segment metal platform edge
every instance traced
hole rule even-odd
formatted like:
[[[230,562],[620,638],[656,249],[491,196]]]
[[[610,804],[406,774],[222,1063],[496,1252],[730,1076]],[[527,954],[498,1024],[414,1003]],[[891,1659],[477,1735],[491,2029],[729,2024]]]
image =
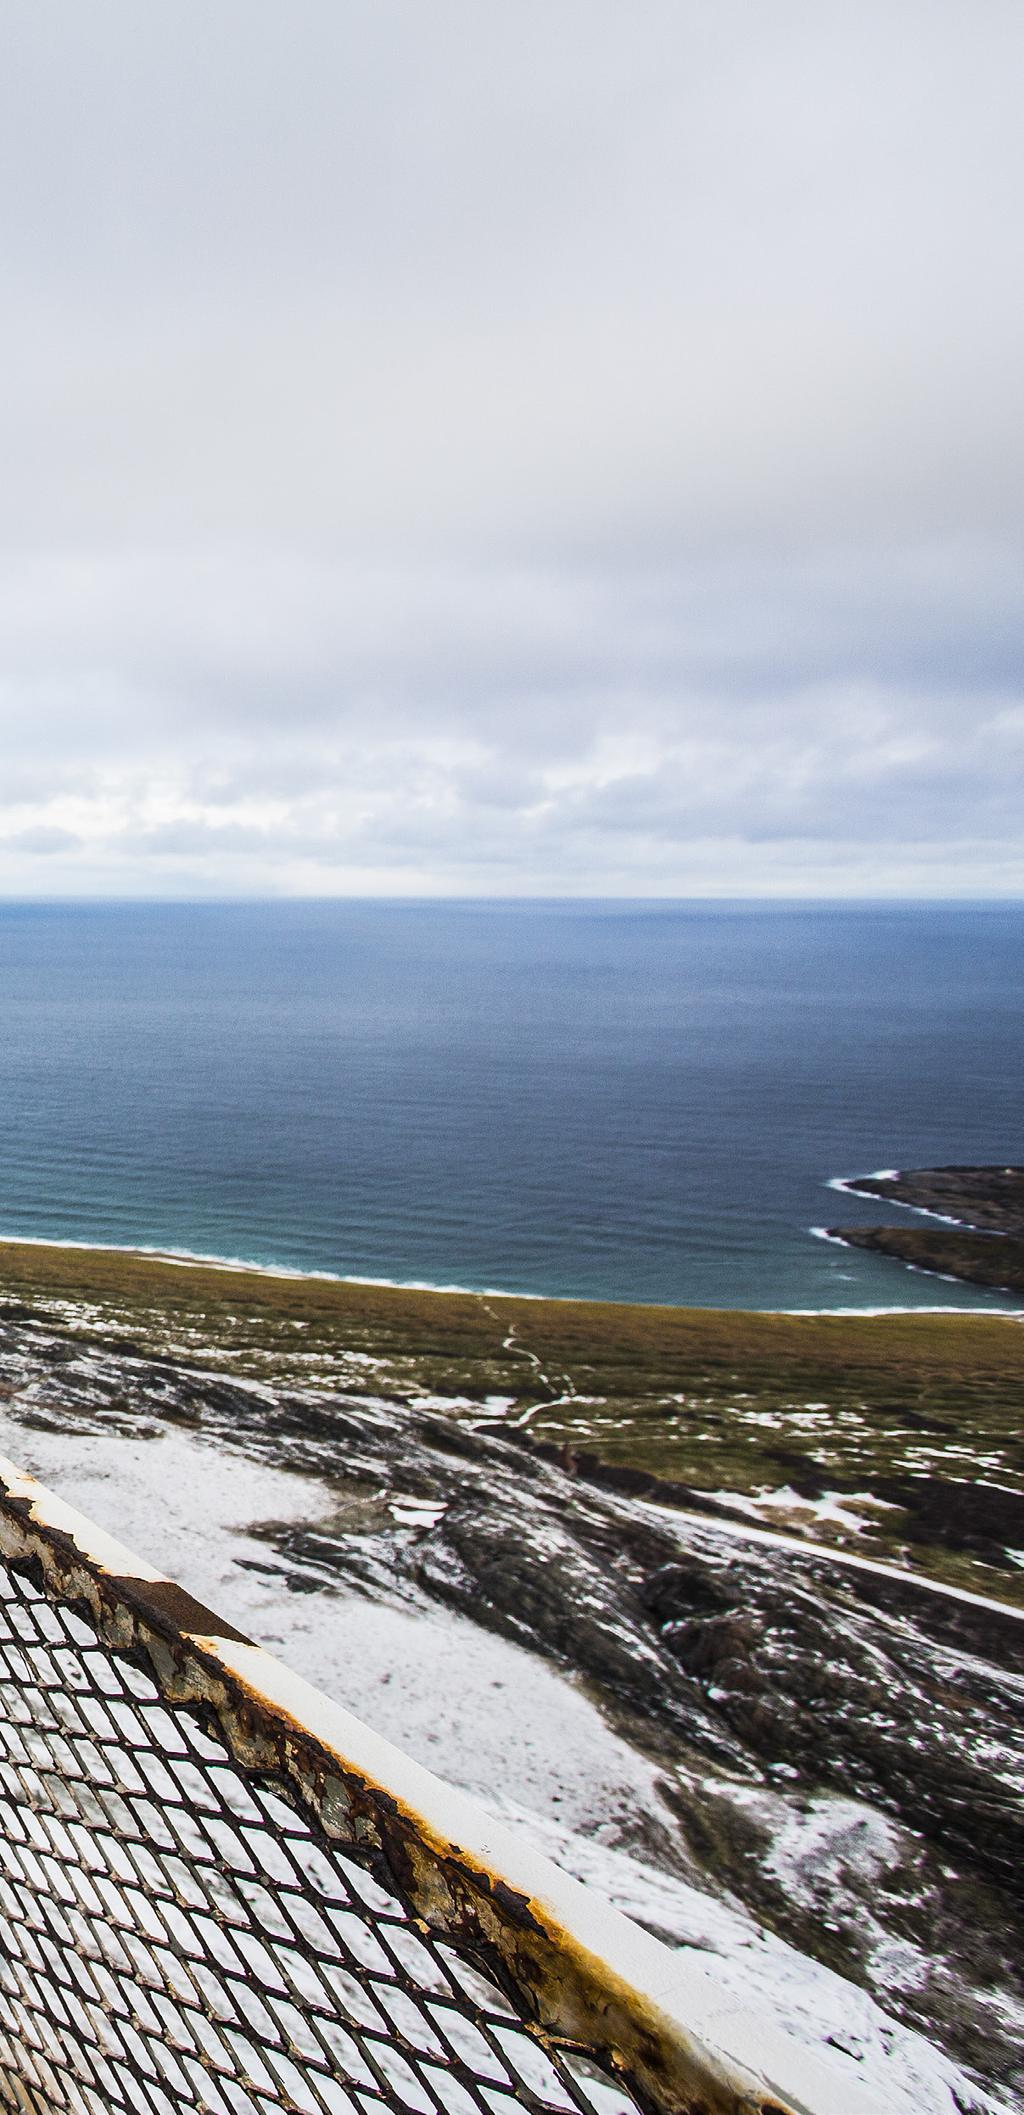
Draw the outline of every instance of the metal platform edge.
[[[533,1850],[468,1795],[451,1788],[10,1462],[0,1456],[0,1552],[6,1561],[30,1567],[50,1597],[83,1613],[104,1643],[149,1667],[166,1699],[211,1717],[240,1770],[274,1774],[328,1839],[358,1840],[433,1932],[475,1952],[510,1989],[540,2039],[567,2042],[596,2057],[654,2115],[886,2115],[877,2097],[866,2095],[849,2062],[806,2049],[769,2015],[741,2007],[716,1989],[713,1972],[683,1958]]]

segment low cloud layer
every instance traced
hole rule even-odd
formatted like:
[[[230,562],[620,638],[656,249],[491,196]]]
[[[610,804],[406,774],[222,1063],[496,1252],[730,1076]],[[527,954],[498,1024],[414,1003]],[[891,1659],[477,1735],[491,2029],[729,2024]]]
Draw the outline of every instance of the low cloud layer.
[[[862,10],[579,0],[482,10],[466,0],[155,6],[14,3],[0,94],[7,222],[0,275],[7,330],[0,503],[0,891],[7,893],[1021,893],[1024,887],[1021,547],[1024,437],[1014,404],[1024,352],[1017,211],[1024,156],[1015,98],[1024,34],[1016,5],[867,5]]]

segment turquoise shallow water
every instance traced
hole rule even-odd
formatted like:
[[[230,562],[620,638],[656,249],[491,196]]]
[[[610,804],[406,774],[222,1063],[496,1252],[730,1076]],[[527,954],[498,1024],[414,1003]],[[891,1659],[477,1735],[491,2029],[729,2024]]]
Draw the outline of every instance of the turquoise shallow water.
[[[1024,907],[1002,906],[279,903],[271,905],[0,905],[0,1233],[167,1248],[367,1277],[595,1297],[761,1307],[1009,1305],[813,1239],[808,1229],[837,1217],[873,1219],[878,1209],[828,1192],[829,1177],[888,1166],[1022,1158],[1020,1077],[1024,1026]]]

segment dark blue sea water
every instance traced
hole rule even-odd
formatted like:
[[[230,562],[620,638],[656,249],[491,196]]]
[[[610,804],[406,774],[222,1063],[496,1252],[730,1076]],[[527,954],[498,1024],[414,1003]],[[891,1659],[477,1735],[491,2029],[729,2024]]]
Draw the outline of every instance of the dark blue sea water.
[[[804,1307],[1002,1303],[813,1239],[808,1229],[835,1218],[877,1218],[877,1209],[827,1191],[829,1177],[890,1166],[1024,1158],[1020,1080],[1024,1030],[1024,907],[985,906],[276,903],[271,905],[0,905],[0,1234],[190,1251],[350,1275],[518,1291],[699,1304]]]

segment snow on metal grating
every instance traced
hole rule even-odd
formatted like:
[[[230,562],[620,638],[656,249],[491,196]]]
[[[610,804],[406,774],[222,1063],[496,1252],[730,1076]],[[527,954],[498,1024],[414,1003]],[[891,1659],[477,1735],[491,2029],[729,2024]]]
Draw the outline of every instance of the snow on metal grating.
[[[517,2115],[691,2115],[781,2115],[839,2104],[802,2084],[795,2101],[689,2021],[690,1991],[672,1955],[281,1666],[18,1471],[0,1460],[0,2105],[25,2115],[175,2115],[186,2109],[217,2115]]]
[[[47,2107],[105,2109],[315,2110],[335,2115],[384,2107],[428,2111],[618,2109],[633,2104],[622,2093],[574,2076],[572,2062],[532,2040],[498,1986],[428,1934],[398,1893],[373,1878],[357,1841],[326,1843],[270,1780],[241,1775],[222,1739],[204,1730],[194,1712],[165,1706],[153,1678],[107,1650],[82,1618],[52,1605],[28,1578],[11,1568],[4,1579],[0,1635],[3,1705],[0,2051],[10,2072],[40,2089]]]

